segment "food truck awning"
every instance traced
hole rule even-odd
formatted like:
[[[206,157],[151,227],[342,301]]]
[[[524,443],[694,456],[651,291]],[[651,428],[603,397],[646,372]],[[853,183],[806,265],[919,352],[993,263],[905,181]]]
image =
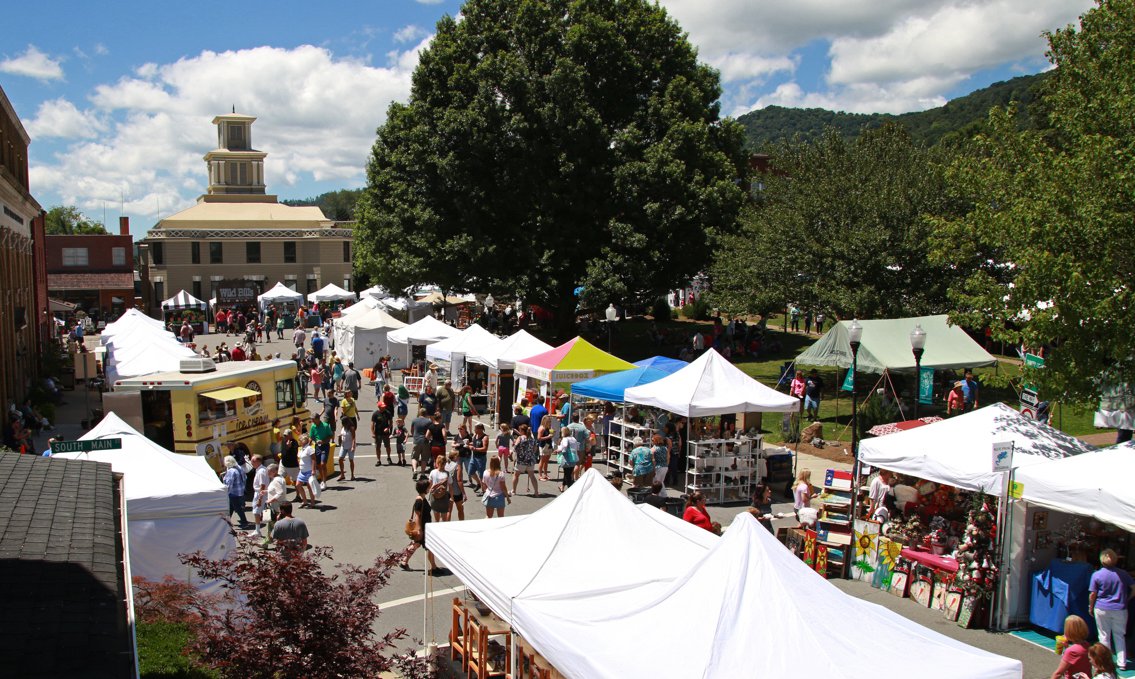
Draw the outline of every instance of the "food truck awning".
[[[243,398],[247,398],[260,395],[259,392],[243,387],[231,387],[227,388],[203,393],[201,395],[217,401],[225,402],[234,401]]]

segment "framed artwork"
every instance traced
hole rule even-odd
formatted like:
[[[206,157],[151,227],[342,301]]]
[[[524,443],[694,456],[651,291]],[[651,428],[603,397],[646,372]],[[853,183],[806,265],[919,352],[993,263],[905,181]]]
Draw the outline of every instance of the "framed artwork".
[[[815,561],[817,541],[817,535],[815,531],[808,529],[805,532],[803,558],[804,562],[810,567],[814,567]]]
[[[828,548],[820,543],[816,548],[815,571],[823,577],[827,578],[828,560]]]
[[[1048,527],[1049,512],[1046,510],[1040,510],[1035,512],[1033,516],[1032,527],[1034,531],[1046,531]]]
[[[930,602],[930,608],[933,610],[944,610],[945,606],[945,598],[947,591],[947,585],[936,577],[933,586],[933,590]]]
[[[933,589],[933,585],[931,581],[923,578],[917,578],[910,583],[910,597],[919,604],[925,607],[930,608]]]
[[[976,609],[977,601],[974,597],[965,597],[962,602],[957,622],[958,625],[963,628],[969,628],[973,620],[974,614]]]
[[[791,529],[787,531],[786,540],[786,547],[793,553],[799,556],[801,553],[803,546],[803,532],[797,529]]]
[[[1035,535],[1035,549],[1040,550],[1050,548],[1053,542],[1051,531],[1045,530],[1038,530]]]

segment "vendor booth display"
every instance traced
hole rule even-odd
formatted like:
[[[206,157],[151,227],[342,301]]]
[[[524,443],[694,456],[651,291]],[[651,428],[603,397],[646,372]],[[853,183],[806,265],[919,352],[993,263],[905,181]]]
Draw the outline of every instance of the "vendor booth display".
[[[403,364],[412,367],[416,366],[421,367],[426,360],[426,346],[457,336],[461,331],[430,316],[426,316],[414,323],[389,333],[386,338],[391,344],[404,345],[401,351]]]
[[[659,380],[625,390],[625,401],[692,418],[759,412],[793,412],[799,408],[799,400],[763,385],[738,369],[711,348],[692,363]],[[685,487],[688,492],[700,489],[712,503],[747,499],[762,475],[756,454],[761,448],[760,437],[738,436],[735,429],[729,437],[700,435],[704,429],[690,424]]]
[[[80,440],[85,441],[119,439],[122,448],[80,453],[59,453],[54,457],[89,460],[110,463],[114,471],[124,475],[123,485],[127,506],[130,568],[133,574],[158,582],[168,575],[180,580],[194,577],[193,571],[181,564],[177,555],[201,551],[209,558],[219,558],[235,548],[235,539],[224,517],[228,514],[227,490],[203,457],[177,454],[161,447],[128,425],[113,413],[109,414]],[[215,589],[220,583],[194,582],[201,589]]]
[[[357,368],[362,369],[375,365],[382,356],[392,355],[391,369],[400,369],[405,366],[400,353],[391,354],[388,333],[407,326],[379,308],[369,308],[365,307],[357,313],[344,314],[332,321],[332,339],[339,356],[345,361],[354,362]],[[366,303],[361,302],[351,307],[353,309]]]
[[[277,282],[272,288],[258,296],[257,299],[259,308],[262,312],[267,309],[269,305],[275,304],[283,311],[287,307],[291,307],[286,310],[293,314],[304,303],[304,295],[290,288],[281,282]]]
[[[356,293],[344,289],[334,284],[328,284],[319,290],[307,295],[307,301],[320,303],[325,302],[354,302],[358,299]]]
[[[1021,662],[979,650],[929,630],[883,608],[845,595],[813,572],[785,549],[746,512],[738,516],[720,540],[701,528],[689,534],[676,519],[652,507],[631,505],[592,469],[565,494],[530,516],[431,525],[426,535],[427,546],[511,632],[510,642],[520,637],[561,676],[584,678],[655,676],[696,677],[796,676],[804,662],[809,676],[846,677],[877,674],[879,660],[863,650],[881,641],[919,659],[918,675],[930,678],[1021,679]],[[817,615],[849,624],[829,625],[818,623]],[[628,638],[635,640],[635,652],[627,653]],[[531,545],[520,553],[508,546]],[[588,568],[599,559],[605,568]]]
[[[551,346],[522,329],[503,339],[495,346],[483,347],[466,354],[466,363],[483,365],[488,368],[487,373],[488,410],[492,415],[493,424],[499,421],[508,421],[512,413],[513,396],[515,392],[514,379],[515,361],[551,350]]]
[[[185,320],[189,322],[195,334],[207,334],[209,330],[208,306],[205,302],[194,297],[184,290],[180,290],[178,294],[161,302],[164,321],[180,326]]]

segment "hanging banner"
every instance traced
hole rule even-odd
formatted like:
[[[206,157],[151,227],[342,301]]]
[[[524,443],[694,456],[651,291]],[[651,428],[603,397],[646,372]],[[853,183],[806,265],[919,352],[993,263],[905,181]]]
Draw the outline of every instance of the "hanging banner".
[[[992,449],[992,472],[1002,472],[1011,470],[1013,466],[1014,442],[1010,441],[1008,442],[994,442]]]
[[[854,381],[853,378],[854,372],[848,368],[845,375],[845,379],[841,387],[842,390],[850,392],[853,391],[853,385]]]
[[[919,403],[923,405],[933,405],[934,371],[933,367],[921,367],[919,374]]]

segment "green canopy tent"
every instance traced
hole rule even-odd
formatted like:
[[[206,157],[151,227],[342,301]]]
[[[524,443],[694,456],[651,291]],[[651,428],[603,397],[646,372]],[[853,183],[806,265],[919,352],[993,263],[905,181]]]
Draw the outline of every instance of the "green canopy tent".
[[[910,333],[918,324],[926,333],[925,349],[920,366],[937,370],[957,370],[996,364],[996,359],[971,338],[961,327],[949,324],[947,315],[940,315],[891,319],[860,320],[863,330],[857,365],[858,372],[882,373],[887,372],[915,372],[915,361],[910,342]],[[851,321],[840,321],[794,360],[799,365],[850,368],[852,356],[847,326]]]

